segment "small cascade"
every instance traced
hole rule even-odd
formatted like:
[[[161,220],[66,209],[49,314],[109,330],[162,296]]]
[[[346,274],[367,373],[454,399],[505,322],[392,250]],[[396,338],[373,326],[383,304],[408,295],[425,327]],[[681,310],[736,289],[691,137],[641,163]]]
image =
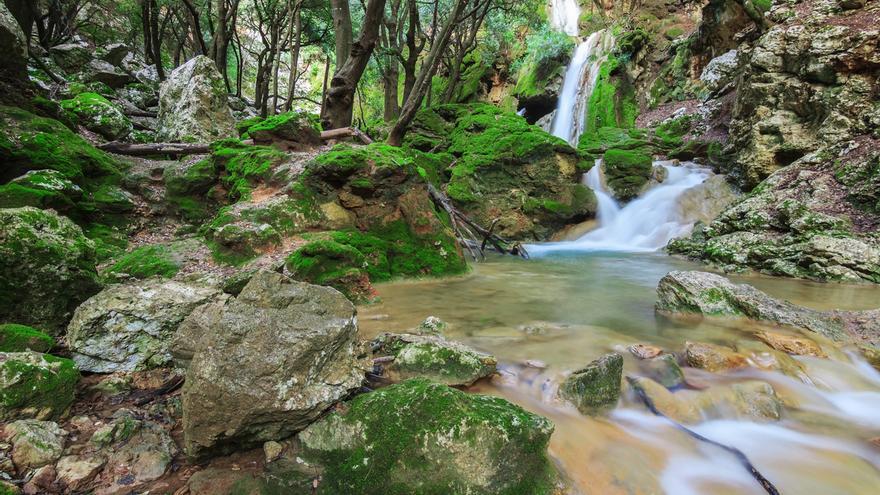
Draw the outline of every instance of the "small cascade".
[[[587,114],[587,108],[598,78],[601,65],[614,45],[614,38],[608,30],[601,30],[590,35],[587,40],[577,46],[570,63],[567,67],[559,97],[556,112],[551,127],[551,133],[565,140],[575,147],[583,130]]]
[[[577,0],[551,0],[551,24],[555,29],[564,33],[570,36],[577,36],[579,31],[578,24],[580,13],[580,8]]]
[[[621,208],[608,192],[602,181],[599,161],[584,177],[585,184],[595,192],[598,202],[597,216],[599,227],[574,241],[533,245],[528,247],[530,254],[537,255],[565,251],[614,251],[649,252],[663,248],[670,240],[689,234],[694,224],[683,217],[679,204],[679,197],[688,190],[699,185],[712,175],[712,171],[687,163],[677,167],[660,162],[655,163],[667,170],[667,179],[651,188],[643,195]]]

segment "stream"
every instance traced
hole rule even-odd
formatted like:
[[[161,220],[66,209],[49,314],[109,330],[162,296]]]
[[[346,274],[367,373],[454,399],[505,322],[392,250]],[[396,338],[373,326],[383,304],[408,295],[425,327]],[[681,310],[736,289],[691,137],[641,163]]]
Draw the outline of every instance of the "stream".
[[[491,353],[499,359],[500,374],[490,382],[480,382],[469,391],[501,396],[553,421],[556,425],[549,451],[577,494],[763,494],[763,490],[729,453],[689,437],[661,418],[654,417],[627,391],[615,409],[605,416],[587,417],[555,398],[555,388],[565,374],[610,351],[625,355],[624,374],[639,375],[639,363],[625,348],[634,343],[654,344],[670,352],[681,352],[685,340],[754,347],[753,333],[764,328],[759,323],[733,320],[679,320],[657,316],[654,311],[656,282],[669,271],[707,267],[657,253],[592,252],[558,254],[528,261],[497,256],[475,266],[468,276],[453,279],[398,282],[377,285],[382,302],[359,309],[361,337],[369,338],[383,331],[405,332],[432,314],[450,324],[444,335]],[[785,405],[779,421],[754,421],[726,409],[707,407],[701,411],[703,420],[691,427],[708,438],[739,448],[783,494],[875,494],[880,486],[880,450],[869,442],[880,434],[880,375],[864,362],[811,335],[829,355],[829,359],[796,357],[805,372],[799,381],[776,371],[748,370],[716,375],[685,367],[687,382],[707,388],[723,388],[740,381],[761,380],[771,384]],[[752,276],[732,278],[737,282],[752,284],[774,296],[817,309],[865,309],[877,306],[880,288],[862,285],[820,284],[811,282]],[[544,369],[523,365],[528,361],[543,361]]]

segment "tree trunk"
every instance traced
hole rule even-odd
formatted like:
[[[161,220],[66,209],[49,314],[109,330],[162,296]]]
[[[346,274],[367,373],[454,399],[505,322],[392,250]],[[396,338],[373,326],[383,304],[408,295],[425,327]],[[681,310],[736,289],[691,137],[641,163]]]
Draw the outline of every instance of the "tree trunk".
[[[151,46],[153,53],[153,58],[157,71],[158,76],[160,80],[165,80],[165,75],[162,63],[161,52],[161,40],[159,36],[159,27],[158,18],[159,10],[158,6],[154,0],[146,0],[150,3],[149,14],[149,22],[151,38]]]
[[[333,20],[335,36],[336,72],[338,73],[351,55],[353,38],[351,17],[348,0],[330,0],[331,8],[331,13]],[[365,19],[364,28],[368,26]]]
[[[450,40],[454,26],[463,12],[468,0],[457,0],[454,9],[447,19],[439,35],[435,37],[430,50],[422,66],[413,89],[402,108],[400,117],[390,132],[387,143],[396,147],[401,145],[411,123],[419,109],[426,92],[430,90],[431,81],[440,61],[440,56],[445,50]]]
[[[380,25],[384,10],[385,0],[370,0],[367,5],[361,31],[357,41],[352,44],[350,54],[344,64],[338,67],[336,72],[331,80],[322,114],[324,127],[332,129],[351,126],[354,98],[357,85],[369,61],[378,38]]]
[[[293,21],[292,34],[292,45],[290,57],[290,71],[288,85],[288,98],[285,104],[285,111],[290,111],[292,107],[292,102],[295,95],[295,86],[298,74],[299,53],[301,46],[301,32],[302,28],[301,19],[301,0],[291,3],[293,11],[292,12]]]
[[[396,58],[392,66],[388,68],[384,77],[384,113],[383,117],[385,122],[391,122],[397,119],[400,113],[399,93],[398,89],[399,81],[399,71],[397,66]]]

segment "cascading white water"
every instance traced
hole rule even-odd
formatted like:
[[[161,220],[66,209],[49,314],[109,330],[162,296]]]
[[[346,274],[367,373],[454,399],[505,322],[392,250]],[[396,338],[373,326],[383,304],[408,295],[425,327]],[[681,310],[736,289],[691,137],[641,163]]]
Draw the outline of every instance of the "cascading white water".
[[[551,24],[555,29],[571,36],[578,36],[578,22],[580,14],[580,9],[577,0],[551,0]]]
[[[694,224],[681,216],[678,200],[684,192],[702,183],[713,173],[689,163],[682,166],[661,165],[667,170],[667,178],[661,183],[651,188],[643,195],[621,208],[602,185],[600,162],[595,165],[585,176],[585,184],[595,191],[598,202],[597,216],[599,227],[574,241],[532,245],[528,247],[530,254],[537,255],[565,251],[654,251],[663,247],[671,240],[688,234]]]

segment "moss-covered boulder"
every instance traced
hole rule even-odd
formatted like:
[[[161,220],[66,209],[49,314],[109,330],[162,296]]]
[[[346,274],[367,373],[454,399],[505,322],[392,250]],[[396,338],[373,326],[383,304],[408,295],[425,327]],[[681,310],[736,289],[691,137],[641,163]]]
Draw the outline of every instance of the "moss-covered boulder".
[[[334,287],[355,302],[367,301],[375,297],[375,291],[372,287],[369,276],[364,268],[367,262],[364,254],[354,247],[323,239],[310,242],[298,249],[287,258],[285,267],[296,279],[316,284]]]
[[[374,354],[378,357],[394,357],[392,361],[382,364],[383,376],[396,382],[412,378],[425,378],[438,383],[453,386],[468,386],[480,379],[492,376],[496,372],[497,361],[494,357],[457,342],[449,341],[438,335],[383,334],[373,341]]]
[[[68,359],[28,351],[26,352],[0,352],[0,421],[11,421],[16,419],[33,418],[42,420],[57,418],[65,412],[73,401],[75,388],[80,376],[74,362]]]
[[[213,60],[200,54],[172,71],[160,87],[158,121],[159,119],[159,138],[164,141],[177,142],[210,142],[235,136],[234,119],[228,104],[225,83]]]
[[[616,404],[620,396],[623,362],[621,354],[612,353],[601,357],[581,369],[574,372],[566,378],[559,388],[559,395],[572,403],[584,414],[594,414],[604,409],[613,408]]]
[[[566,225],[583,221],[594,215],[596,204],[593,192],[578,182],[581,175],[579,154],[564,141],[547,133],[514,113],[506,113],[491,105],[472,104],[468,105],[445,105],[421,111],[415,119],[412,130],[407,137],[407,144],[418,149],[448,153],[452,158],[451,165],[440,171],[448,182],[445,193],[465,212],[484,225],[488,225],[496,218],[500,218],[496,228],[497,233],[507,238],[523,240],[544,240]]]
[[[321,144],[320,133],[320,124],[317,116],[301,112],[292,111],[264,119],[248,127],[246,133],[258,144],[272,144],[280,148],[295,150],[312,148]]]
[[[53,338],[41,331],[26,325],[8,323],[6,324],[0,324],[0,352],[20,352],[30,350],[38,352],[47,352],[55,346],[55,342]]]
[[[61,107],[76,116],[76,121],[88,129],[99,134],[109,140],[117,140],[127,137],[133,130],[132,123],[116,104],[112,103],[100,94],[89,92],[83,92],[70,99],[61,101]]]
[[[55,336],[63,329],[75,308],[83,301],[100,290],[95,264],[95,245],[84,236],[82,230],[70,220],[51,211],[28,207],[11,209],[0,209],[0,321],[14,321],[42,328]]]
[[[170,208],[171,212],[190,222],[199,222],[208,219],[217,207],[218,198],[211,194],[213,188],[219,183],[220,175],[216,161],[210,158],[181,160],[164,168],[163,179],[165,186],[165,199]]]
[[[555,487],[555,472],[545,453],[553,426],[548,420],[530,413],[500,398],[468,394],[446,386],[421,379],[414,379],[354,398],[344,412],[334,412],[299,434],[304,457],[324,467],[321,489],[330,494],[354,493],[399,495],[415,493],[430,494],[453,493],[487,494],[549,494]]]
[[[612,149],[605,153],[602,163],[602,171],[608,188],[616,198],[622,201],[627,201],[637,197],[642,190],[648,183],[653,169],[651,156],[637,151],[631,151],[619,149]]]
[[[53,209],[62,213],[70,212],[76,208],[76,204],[82,200],[84,193],[82,189],[58,170],[33,170],[0,186],[0,207],[7,208],[12,208],[24,206],[31,206],[39,208]]]

